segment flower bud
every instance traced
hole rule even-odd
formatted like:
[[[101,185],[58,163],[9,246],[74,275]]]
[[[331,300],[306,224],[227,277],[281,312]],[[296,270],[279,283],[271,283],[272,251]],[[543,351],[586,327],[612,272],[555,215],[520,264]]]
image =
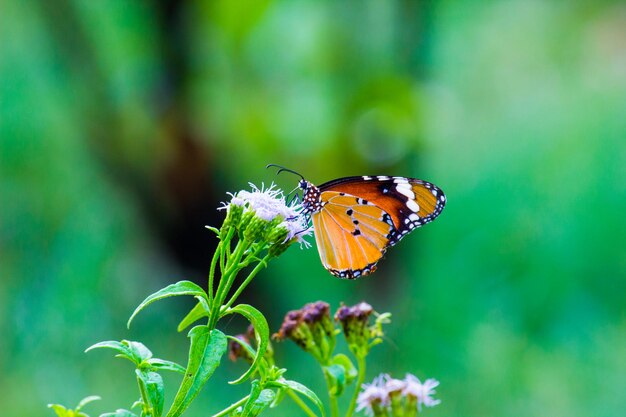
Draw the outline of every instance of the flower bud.
[[[324,361],[330,359],[335,346],[335,339],[334,326],[330,318],[329,309],[329,305],[321,301],[317,301],[319,302],[306,304],[302,309],[302,319],[309,327],[316,343],[320,350]]]
[[[243,234],[244,239],[250,242],[253,242],[262,240],[264,232],[269,223],[268,221],[257,216],[254,216],[245,228],[242,228]]]
[[[371,333],[369,322],[369,316],[373,313],[373,308],[365,302],[363,302],[351,307],[343,306],[338,309],[335,315],[335,320],[340,322],[346,340],[351,351],[358,357],[364,357],[369,353]]]
[[[240,221],[242,217],[244,209],[242,205],[234,204],[229,204],[227,214],[223,223],[223,227],[238,227]]]
[[[273,338],[277,340],[291,339],[293,341],[304,350],[314,356],[319,361],[323,361],[325,354],[321,349],[319,336],[314,334],[310,325],[304,319],[303,309],[288,312],[285,317],[280,329],[277,333],[273,335]]]

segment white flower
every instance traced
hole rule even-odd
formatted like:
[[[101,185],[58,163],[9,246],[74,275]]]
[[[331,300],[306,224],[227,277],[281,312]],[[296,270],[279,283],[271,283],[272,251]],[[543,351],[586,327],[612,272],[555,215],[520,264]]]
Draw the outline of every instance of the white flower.
[[[373,380],[372,384],[362,384],[363,391],[358,395],[357,402],[357,406],[356,410],[357,412],[364,409],[367,415],[374,415],[373,406],[377,405],[381,407],[387,407],[390,401],[388,392],[385,386],[385,375],[382,374]]]
[[[389,374],[385,374],[385,388],[390,395],[394,393],[400,392],[404,392],[405,389],[407,384],[406,381],[392,378]]]
[[[282,190],[275,188],[274,182],[266,189],[263,183],[260,189],[252,183],[249,183],[253,191],[242,190],[236,193],[228,193],[231,197],[231,202],[222,204],[224,205],[218,209],[227,209],[232,205],[243,207],[245,212],[252,211],[258,217],[269,222],[279,216],[283,221],[277,227],[284,227],[288,233],[285,242],[295,238],[297,242],[304,244],[305,247],[309,247],[310,243],[304,240],[304,237],[310,235],[311,231],[304,216],[300,215],[303,207],[299,204],[287,204]]]
[[[435,394],[434,388],[439,385],[439,381],[431,378],[422,383],[418,378],[411,374],[407,374],[405,380],[406,386],[403,392],[405,395],[415,397],[417,401],[418,410],[421,410],[422,404],[427,407],[432,407],[439,404],[441,401],[430,397]]]

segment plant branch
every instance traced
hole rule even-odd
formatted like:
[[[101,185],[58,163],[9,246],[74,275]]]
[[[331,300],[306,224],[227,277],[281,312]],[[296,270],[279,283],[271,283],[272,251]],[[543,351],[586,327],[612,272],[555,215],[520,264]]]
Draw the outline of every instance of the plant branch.
[[[317,417],[317,416],[306,404],[300,397],[291,390],[287,388],[286,392],[298,406],[310,417]]]
[[[232,404],[223,410],[212,416],[213,417],[220,417],[228,414],[232,411],[246,402],[250,396],[251,395],[247,395],[238,401]]]
[[[230,308],[230,307],[251,281],[257,273],[267,265],[267,261],[272,257],[268,254],[259,262],[244,281],[235,292],[229,300],[225,305],[226,308]],[[250,256],[257,256],[254,254]]]

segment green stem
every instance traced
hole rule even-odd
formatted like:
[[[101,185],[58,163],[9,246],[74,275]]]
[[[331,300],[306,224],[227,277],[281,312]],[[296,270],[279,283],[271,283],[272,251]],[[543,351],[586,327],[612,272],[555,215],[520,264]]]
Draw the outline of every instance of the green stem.
[[[211,306],[211,312],[208,325],[210,329],[213,329],[217,323],[219,316],[220,309],[235,276],[238,271],[240,261],[245,251],[249,245],[247,241],[242,240],[238,242],[232,255],[227,261],[225,265],[226,270],[222,272],[216,293]]]
[[[214,278],[216,265],[221,253],[223,243],[221,240],[218,244],[211,262],[209,276],[207,291],[209,300],[209,306],[213,305],[212,304],[214,287],[213,289],[214,282]]]
[[[260,270],[266,266],[267,261],[272,257],[268,254],[259,262],[244,281],[236,291],[225,305],[226,308],[229,308],[243,291],[246,287]],[[253,256],[257,256],[254,253]],[[258,250],[257,253],[258,255]]]
[[[150,398],[145,386],[138,374],[137,376],[137,380],[142,401],[142,405],[143,411],[148,417],[152,417],[154,413],[152,406],[151,408]]]
[[[355,409],[357,400],[365,377],[366,365],[365,357],[358,356],[357,359],[358,374],[354,392],[347,412],[345,417],[352,417]]]
[[[212,417],[220,417],[228,414],[232,411],[246,402],[250,396],[249,394],[238,401],[232,404],[228,407],[218,413],[213,415]]]
[[[337,397],[331,394],[331,382],[330,378],[327,373],[323,366],[328,366],[328,362],[324,365],[321,361],[323,371],[327,386],[329,396],[330,412],[330,417],[338,417],[339,414]]]
[[[298,406],[310,417],[317,417],[317,416],[306,404],[300,397],[291,390],[287,389],[289,390],[286,390],[287,393]]]
[[[330,399],[330,413],[331,417],[336,417],[339,415],[338,402],[337,398],[333,396],[331,396]]]

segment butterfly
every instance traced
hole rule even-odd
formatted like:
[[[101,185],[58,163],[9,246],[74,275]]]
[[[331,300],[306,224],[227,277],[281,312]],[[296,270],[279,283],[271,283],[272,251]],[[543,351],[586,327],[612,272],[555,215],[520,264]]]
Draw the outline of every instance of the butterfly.
[[[302,192],[303,215],[310,216],[321,261],[324,267],[332,274],[340,278],[353,279],[373,273],[379,260],[383,257],[388,248],[392,247],[410,232],[432,221],[441,214],[446,202],[446,197],[442,190],[432,183],[414,178],[383,176],[355,176],[336,179],[317,186],[306,180],[297,172],[278,166],[281,171],[291,172],[302,177],[298,184]]]

